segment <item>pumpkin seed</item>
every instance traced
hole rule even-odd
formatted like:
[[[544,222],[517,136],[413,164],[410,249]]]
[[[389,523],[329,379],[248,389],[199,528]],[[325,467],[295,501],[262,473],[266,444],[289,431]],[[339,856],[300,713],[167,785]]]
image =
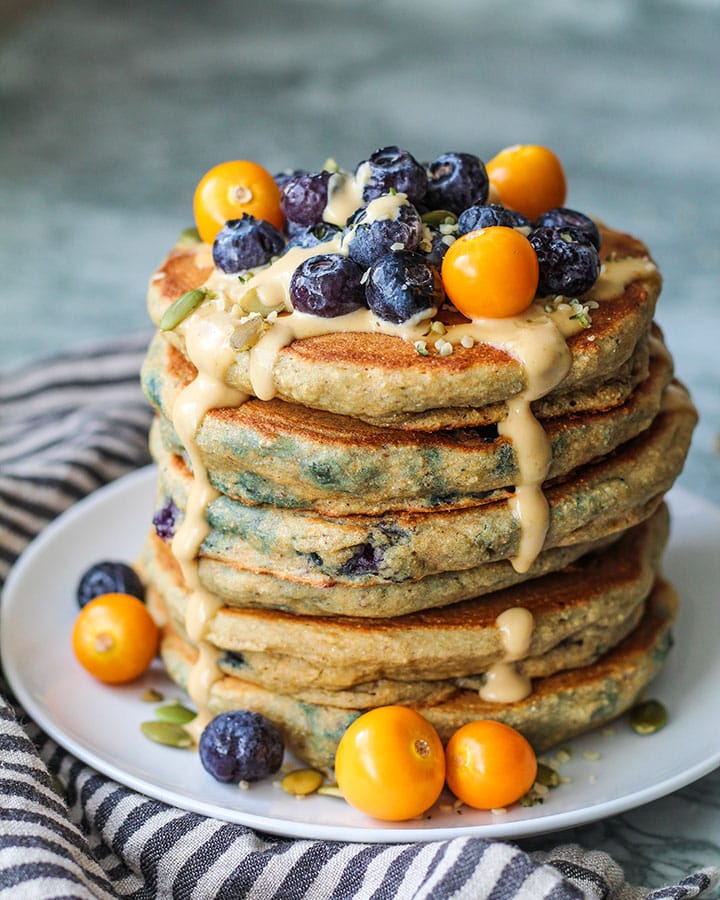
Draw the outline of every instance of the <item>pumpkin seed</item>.
[[[536,777],[536,782],[549,788],[553,788],[558,786],[560,782],[560,777],[558,771],[543,763],[539,762],[538,765]]]
[[[337,797],[341,799],[345,799],[339,788],[336,784],[329,784],[327,785],[322,785],[317,789],[317,793],[323,795]]]
[[[187,292],[176,299],[164,313],[161,319],[159,327],[164,331],[172,330],[184,320],[207,296],[207,292],[203,289],[195,289]]]
[[[191,721],[196,717],[196,713],[176,701],[164,705],[157,707],[155,711],[157,718],[161,721],[182,725]]]
[[[230,344],[235,350],[244,351],[249,349],[254,346],[262,335],[264,329],[263,320],[260,315],[255,315],[236,327],[233,332],[230,339]]]
[[[269,306],[263,302],[257,289],[252,287],[243,293],[239,301],[240,305],[245,313],[259,313],[263,316],[267,316],[273,310],[281,311],[283,308],[283,304],[275,306]]]
[[[141,697],[141,701],[149,703],[158,703],[164,700],[164,696],[160,692],[153,688],[146,688]]]
[[[154,720],[141,723],[141,731],[148,738],[153,741],[164,745],[182,748],[187,748],[191,746],[193,742],[191,737],[186,730],[178,724],[165,721]]]
[[[630,716],[630,723],[635,732],[642,735],[651,734],[661,730],[667,723],[667,711],[663,704],[656,700],[649,700],[638,704],[631,709]]]
[[[313,769],[307,768],[292,771],[283,778],[281,784],[282,789],[288,794],[304,796],[316,792],[322,784],[324,777],[322,773]]]
[[[193,227],[189,227],[180,232],[177,243],[183,245],[200,243],[201,239],[197,228]]]
[[[458,217],[451,211],[439,209],[441,210],[433,210],[425,213],[421,216],[421,220],[428,225],[438,226],[446,223],[449,218],[450,224],[454,224],[458,221]]]

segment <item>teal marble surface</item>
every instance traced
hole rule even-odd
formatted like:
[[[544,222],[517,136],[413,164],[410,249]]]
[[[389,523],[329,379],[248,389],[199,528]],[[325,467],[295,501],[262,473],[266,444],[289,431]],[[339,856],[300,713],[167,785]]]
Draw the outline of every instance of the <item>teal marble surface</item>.
[[[305,2],[147,0],[57,0],[6,4],[0,11],[0,269],[3,283],[0,364],[31,359],[116,333],[148,327],[143,298],[148,276],[182,228],[191,223],[191,195],[200,175],[219,160],[242,157],[259,160],[270,169],[316,166],[330,156],[349,168],[378,146],[397,142],[424,160],[448,149],[468,150],[488,158],[505,145],[520,142],[547,143],[563,158],[569,181],[568,203],[644,238],[665,275],[659,315],[680,376],[690,387],[702,417],[681,484],[720,505],[720,181],[717,170],[720,141],[720,5],[710,0],[584,0],[510,4],[500,0],[309,0]],[[568,840],[613,854],[633,882],[656,886],[720,860],[720,773],[716,772],[673,795],[612,819],[531,843],[534,848]]]

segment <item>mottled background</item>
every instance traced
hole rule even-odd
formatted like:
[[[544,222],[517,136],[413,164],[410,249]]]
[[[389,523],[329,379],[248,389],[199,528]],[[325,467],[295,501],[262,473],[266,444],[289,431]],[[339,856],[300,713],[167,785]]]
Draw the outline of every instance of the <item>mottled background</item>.
[[[231,158],[253,158],[271,169],[319,166],[329,155],[348,168],[379,146],[397,142],[424,160],[450,149],[475,152],[487,159],[509,143],[546,143],[562,157],[570,186],[568,204],[644,238],[666,277],[659,315],[681,375],[691,387],[702,416],[682,484],[720,503],[720,178],[720,4],[708,0],[548,0],[526,3],[503,0],[157,0],[57,0],[50,2],[1,0],[0,7],[0,276],[2,280],[0,363],[21,362],[87,341],[148,327],[144,305],[146,279],[184,226],[191,224],[191,196],[198,178],[213,164]],[[672,864],[656,850],[678,829],[697,829],[708,801],[720,809],[717,778],[683,792],[683,810],[656,803],[629,817],[583,830],[584,842],[611,850],[631,869]],[[701,858],[718,852],[705,827],[693,846]],[[648,837],[648,815],[668,833]],[[655,882],[679,873],[656,871]]]
[[[508,143],[547,143],[563,158],[569,180],[569,204],[645,238],[667,279],[658,317],[703,413],[689,466],[694,487],[720,491],[720,459],[715,445],[720,427],[720,379],[716,348],[720,333],[720,192],[718,170],[720,139],[720,3],[697,0],[592,0],[509,3],[504,0],[275,0],[162,0],[5,2],[0,27],[0,264],[3,311],[0,362],[23,360],[93,338],[146,327],[144,295],[147,278],[181,228],[191,223],[191,196],[199,176],[213,164],[229,158],[252,158],[272,169],[319,166],[329,155],[348,168],[382,144],[399,143],[424,160],[450,149],[472,151],[487,159]]]

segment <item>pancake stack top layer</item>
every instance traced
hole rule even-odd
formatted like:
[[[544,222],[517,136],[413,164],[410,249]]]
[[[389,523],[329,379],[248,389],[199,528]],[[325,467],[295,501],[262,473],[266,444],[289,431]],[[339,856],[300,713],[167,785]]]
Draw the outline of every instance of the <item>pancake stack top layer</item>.
[[[436,272],[433,300],[399,324],[363,305],[334,317],[293,309],[290,286],[294,273],[316,257],[349,258],[362,227],[420,215],[401,189],[362,199],[370,178],[366,162],[354,174],[325,173],[326,201],[319,214],[333,226],[328,237],[296,242],[261,265],[225,271],[214,264],[210,244],[184,237],[149,282],[148,308],[158,328],[143,369],[143,387],[158,413],[151,446],[159,466],[158,515],[142,561],[157,612],[168,617],[163,658],[199,708],[198,730],[220,709],[248,704],[276,719],[296,751],[315,764],[329,767],[338,734],[360,710],[385,702],[413,703],[446,728],[480,712],[519,722],[540,746],[575,733],[591,721],[560,703],[551,678],[578,671],[578,698],[591,685],[607,694],[608,670],[633,684],[595,716],[598,722],[624,711],[657,668],[675,610],[668,588],[654,588],[654,632],[646,611],[664,540],[662,498],[682,468],[696,416],[652,319],[661,281],[645,246],[636,239],[601,226],[599,276],[577,296],[539,294],[516,315],[465,317],[443,294]],[[426,266],[439,233],[446,252],[458,237],[457,216],[442,212],[442,231],[425,223],[414,258]],[[600,659],[634,634],[639,651],[622,653],[599,674]],[[457,663],[457,634],[466,632],[479,647]],[[542,725],[528,715],[528,696],[546,697]],[[227,270],[220,242],[231,239],[231,221],[215,241],[214,257]],[[420,633],[429,650],[420,665],[410,651]],[[519,217],[514,232],[533,240],[533,224]],[[619,558],[636,562],[632,575],[615,576]],[[304,641],[326,647],[326,662],[308,652]],[[574,245],[588,242],[568,225],[565,240]],[[588,592],[588,570],[605,588]],[[406,248],[393,243],[382,254],[402,256]],[[496,210],[483,197],[468,206]],[[363,281],[372,281],[377,265],[371,261]],[[420,628],[416,618],[422,609],[432,613]],[[642,653],[656,663],[637,666]],[[641,619],[649,638],[638,638]],[[524,582],[531,594],[514,594]]]

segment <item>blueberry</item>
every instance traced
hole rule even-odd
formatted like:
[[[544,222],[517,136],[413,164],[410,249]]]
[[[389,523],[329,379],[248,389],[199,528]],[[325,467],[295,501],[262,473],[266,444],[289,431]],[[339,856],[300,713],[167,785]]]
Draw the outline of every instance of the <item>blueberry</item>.
[[[221,713],[209,722],[203,731],[199,743],[199,754],[202,765],[216,780],[227,783],[251,782],[259,780],[276,772],[281,767],[283,756],[283,740],[276,726],[261,714],[244,710]]]
[[[599,229],[592,219],[580,212],[570,209],[561,207],[552,209],[542,214],[535,222],[535,227],[571,227],[584,233],[594,246],[599,250],[601,241]]]
[[[76,594],[79,607],[83,607],[96,597],[108,593],[118,593],[129,594],[144,601],[144,587],[137,574],[132,567],[123,562],[113,561],[103,561],[95,564],[85,571],[79,581]]]
[[[383,320],[400,324],[440,306],[444,298],[441,279],[437,268],[429,264],[422,254],[406,251],[398,251],[385,255],[371,267],[366,285],[366,296],[368,304],[378,317]]]
[[[489,182],[483,162],[476,156],[466,153],[449,152],[442,155],[429,165],[427,170],[428,184],[424,202],[429,209],[446,209],[458,214],[472,205],[484,204],[488,196]]]
[[[213,258],[216,266],[226,273],[235,273],[251,268],[264,265],[270,261],[272,257],[281,254],[285,247],[285,237],[270,223],[245,213],[240,219],[229,220],[216,236],[213,246]]]
[[[285,184],[293,177],[301,174],[305,174],[306,170],[296,169],[287,169],[275,174],[274,173],[273,178],[278,187],[282,190]]]
[[[330,240],[336,235],[340,233],[340,228],[329,223],[321,222],[308,228],[299,228],[294,231],[287,244],[287,248],[296,247],[309,248]]]
[[[291,240],[295,237],[305,233],[308,229],[307,227],[290,221],[286,219],[283,232],[287,239]]]
[[[382,550],[371,543],[365,543],[357,546],[350,557],[346,561],[338,570],[339,575],[349,577],[361,575],[377,575],[384,556]]]
[[[366,305],[362,283],[363,269],[352,260],[339,254],[319,254],[303,261],[294,271],[290,283],[290,296],[294,309],[322,317],[334,317],[344,315]]]
[[[408,203],[398,206],[395,218],[366,221],[366,208],[353,218],[354,225],[346,232],[350,239],[348,245],[349,256],[366,269],[382,256],[390,252],[392,245],[397,243],[403,245],[403,249],[416,250],[423,235],[423,225],[419,214],[413,205]]]
[[[168,498],[161,509],[156,512],[152,520],[156,533],[162,540],[168,541],[173,538],[175,531],[179,514],[179,511],[172,499]]]
[[[455,239],[455,235],[446,235],[437,228],[428,224],[427,228],[430,238],[430,249],[422,251],[427,262],[440,269],[444,256],[450,245]]]
[[[464,210],[458,218],[458,236],[483,228],[497,226],[514,227],[523,227],[532,228],[532,222],[520,213],[497,204],[489,204],[487,205],[474,205]]]
[[[601,264],[597,250],[584,233],[571,227],[558,227],[544,226],[531,231],[529,239],[537,254],[540,272],[537,294],[541,296],[556,294],[572,297],[581,295],[591,288],[599,274]]]
[[[328,201],[328,182],[332,173],[326,171],[318,173],[302,173],[291,177],[284,185],[282,189],[280,202],[281,208],[287,220],[306,227],[314,225],[322,220],[324,211]]]
[[[369,168],[369,177],[363,188],[363,200],[369,201],[394,190],[405,193],[411,203],[416,204],[422,200],[427,189],[427,177],[424,167],[409,153],[393,145],[375,151],[367,160],[359,164],[358,169],[367,164]]]

